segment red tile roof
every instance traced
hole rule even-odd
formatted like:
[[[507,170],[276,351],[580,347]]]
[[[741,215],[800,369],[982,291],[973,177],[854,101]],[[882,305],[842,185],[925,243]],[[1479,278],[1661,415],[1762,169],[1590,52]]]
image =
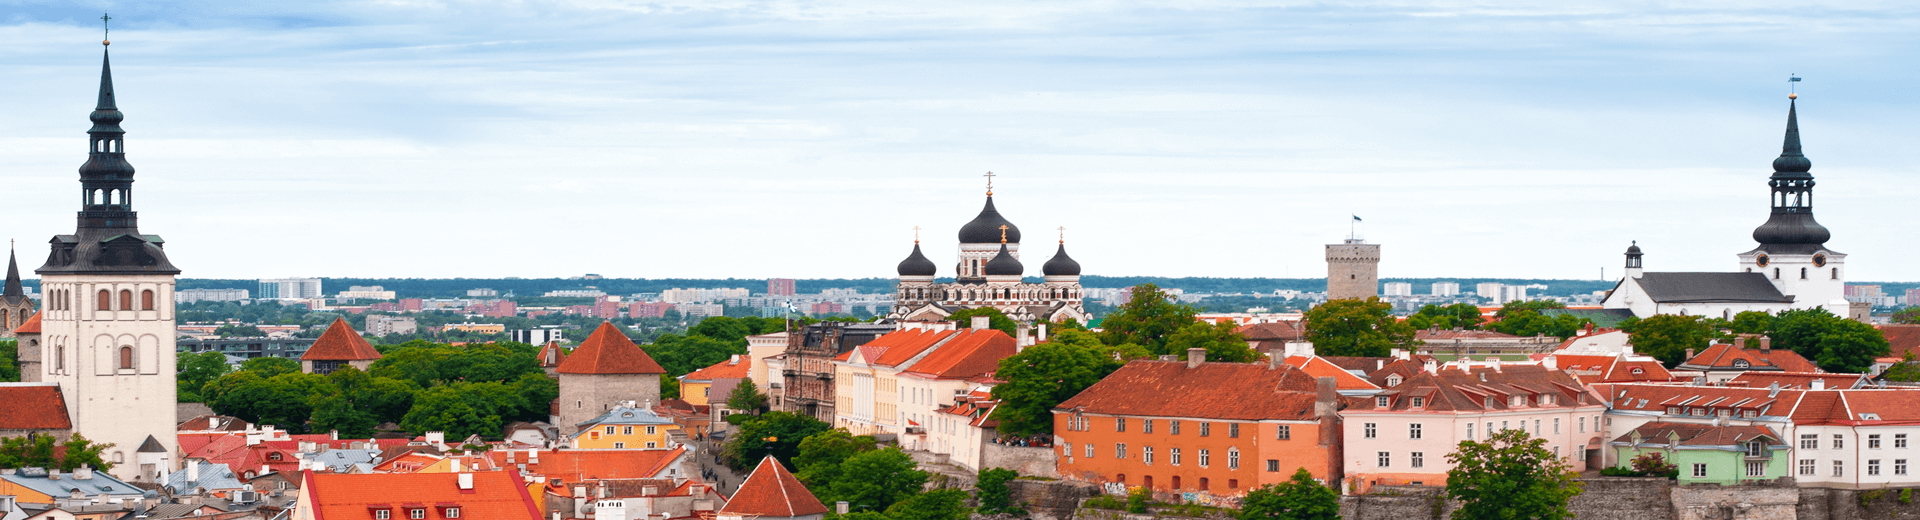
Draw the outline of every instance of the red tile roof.
[[[1769,428],[1762,426],[1716,426],[1707,424],[1654,421],[1642,425],[1614,440],[1614,442],[1633,442],[1636,432],[1641,443],[1690,446],[1733,446],[1760,438],[1768,439],[1773,444],[1781,444],[1781,437]]]
[[[372,520],[371,509],[420,507],[437,508],[446,503],[459,507],[461,520],[540,520],[540,512],[517,472],[511,470],[469,473],[340,474],[304,472],[301,493],[311,499],[314,520]],[[463,474],[472,480],[472,489],[460,490],[459,481]],[[406,511],[393,511],[392,518],[402,518]]]
[[[1624,359],[1620,356],[1606,355],[1575,355],[1553,354],[1557,368],[1571,374],[1584,384],[1634,382],[1674,382],[1674,376],[1657,360],[1648,359],[1642,360]]]
[[[1287,321],[1246,325],[1235,331],[1249,341],[1280,341],[1297,340],[1304,337],[1304,331],[1299,322]]]
[[[70,419],[59,385],[52,383],[0,383],[0,401],[7,404],[0,407],[0,430],[60,430],[71,429]]]
[[[1391,397],[1388,408],[1395,410],[1409,410],[1412,402],[1399,396],[1422,397],[1424,411],[1500,411],[1514,409],[1512,397],[1526,397],[1525,403],[1517,409],[1566,408],[1600,405],[1597,401],[1582,402],[1582,396],[1587,395],[1584,387],[1570,375],[1535,365],[1503,365],[1498,370],[1476,366],[1470,370],[1443,368],[1436,373],[1424,372],[1418,373],[1379,395]],[[1379,410],[1374,399],[1360,399],[1350,409],[1359,410]],[[1542,396],[1553,396],[1553,402],[1543,402]]]
[[[1058,406],[1056,410],[1116,415],[1251,420],[1274,419],[1303,420],[1313,418],[1317,386],[1312,376],[1290,365],[1282,364],[1276,369],[1264,363],[1203,363],[1192,369],[1183,361],[1134,360]]]
[[[178,425],[177,430],[182,432],[191,431],[230,431],[237,432],[246,430],[252,424],[236,417],[217,415],[200,415],[187,420]]]
[[[1314,377],[1335,377],[1336,388],[1340,390],[1376,390],[1381,387],[1369,380],[1354,374],[1326,359],[1318,356],[1308,357],[1300,356],[1286,358],[1285,363],[1298,368]]]
[[[929,331],[916,329],[891,332],[862,345],[862,356],[869,365],[896,367],[912,359],[928,349],[941,344],[963,332],[958,330]],[[875,348],[885,348],[877,356],[869,354]]]
[[[1460,339],[1464,340],[1483,339],[1519,339],[1519,336],[1488,330],[1475,329],[1471,330],[1435,329],[1420,329],[1415,331],[1415,338],[1424,341]]]
[[[566,351],[561,347],[557,341],[550,341],[543,346],[538,354],[538,358],[540,366],[545,367],[557,367],[564,362],[567,356]]]
[[[37,312],[21,325],[12,331],[17,334],[41,334],[41,314]]]
[[[714,381],[720,379],[743,379],[749,377],[752,370],[751,357],[735,355],[729,359],[687,374],[683,376],[683,380],[700,381]]]
[[[1694,409],[1702,410],[1703,415],[1696,417],[1717,417],[1720,411],[1737,412],[1753,411],[1766,416],[1786,416],[1791,413],[1797,421],[1802,413],[1809,411],[1809,401],[1802,398],[1804,392],[1788,390],[1775,391],[1765,388],[1669,385],[1638,383],[1621,384],[1599,384],[1592,387],[1610,401],[1612,409],[1664,413],[1670,408],[1677,408],[1680,415],[1691,414]]]
[[[985,428],[997,428],[997,420],[991,419],[993,411],[1001,402],[992,398],[989,390],[981,389],[976,389],[965,395],[960,402],[939,410],[944,414],[959,416],[968,422],[970,426]]]
[[[278,446],[276,442],[263,442],[251,445],[244,445],[245,440],[244,436],[239,437],[241,445],[214,455],[203,457],[207,462],[215,464],[226,464],[238,475],[243,475],[248,472],[263,474],[267,472],[290,472],[299,470],[299,458],[297,448]],[[217,442],[213,445],[230,446],[230,443]],[[264,465],[267,471],[260,471]],[[186,458],[195,458],[191,454]]]
[[[1866,386],[1868,379],[1864,374],[1778,372],[1762,372],[1748,371],[1728,381],[1729,385],[1763,388],[1778,384],[1780,388],[1795,389],[1810,389],[1812,381],[1821,380],[1825,389],[1848,389]]]
[[[1880,330],[1888,341],[1890,348],[1890,357],[1901,358],[1908,353],[1912,353],[1920,359],[1920,325],[1877,325],[1876,328]],[[29,321],[30,325],[38,321]]]
[[[997,329],[963,331],[953,339],[943,344],[902,373],[937,379],[968,379],[996,372],[999,361],[1017,354],[1016,342],[1013,337]]]
[[[665,374],[665,370],[615,326],[609,322],[604,322],[586,339],[556,368],[559,373],[582,374]]]
[[[301,360],[353,361],[360,360],[377,360],[383,356],[342,318],[337,318],[302,356]]]
[[[827,508],[773,457],[767,456],[740,486],[718,514],[750,517],[792,517],[827,513]]]
[[[1776,370],[1790,372],[1819,372],[1819,368],[1789,349],[1770,349],[1738,348],[1732,344],[1721,343],[1710,346],[1703,352],[1684,362],[1681,366],[1695,369],[1742,370]],[[1736,365],[1736,361],[1745,361],[1748,366],[1742,367]]]
[[[526,450],[513,450],[515,458],[514,465],[525,464],[527,473],[541,476],[549,481],[556,478],[567,484],[580,482],[584,480],[638,478],[658,478],[687,452],[678,448],[669,450],[539,450],[537,461],[533,463]],[[494,450],[486,453],[493,463],[506,466],[506,450]]]

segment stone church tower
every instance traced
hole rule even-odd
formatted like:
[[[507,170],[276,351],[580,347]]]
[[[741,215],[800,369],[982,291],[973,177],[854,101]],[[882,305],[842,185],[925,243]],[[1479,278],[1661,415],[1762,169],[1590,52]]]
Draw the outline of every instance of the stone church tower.
[[[1348,299],[1364,299],[1378,296],[1378,265],[1380,258],[1380,245],[1366,243],[1356,231],[1341,244],[1330,244],[1326,246],[1326,259],[1328,268],[1327,289],[1329,300]]]
[[[108,59],[104,58],[97,105],[90,117],[88,160],[79,169],[83,200],[75,233],[53,236],[48,260],[36,271],[41,277],[44,303],[41,321],[41,381],[58,383],[69,411],[73,430],[93,441],[114,444],[102,456],[116,465],[111,472],[123,480],[151,482],[173,463],[161,457],[140,457],[135,451],[155,441],[167,453],[177,453],[175,408],[176,398],[175,327],[173,297],[177,269],[169,261],[159,236],[140,233],[131,203],[131,187],[135,171],[125,158],[123,115],[117,108]]]
[[[556,370],[559,376],[558,421],[555,425],[565,436],[577,433],[580,424],[595,418],[626,401],[634,401],[637,406],[649,408],[661,401],[660,376],[667,372],[612,323],[604,322],[566,357]]]
[[[14,329],[24,325],[34,313],[34,304],[25,294],[19,273],[15,256],[10,250],[9,261],[3,289],[0,289],[0,338],[15,338]]]

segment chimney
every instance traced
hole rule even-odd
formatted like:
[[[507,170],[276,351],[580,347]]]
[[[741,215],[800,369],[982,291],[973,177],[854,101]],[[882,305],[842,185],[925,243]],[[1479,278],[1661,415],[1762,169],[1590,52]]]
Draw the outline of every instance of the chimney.
[[[72,475],[74,480],[89,480],[93,478],[93,471],[88,464],[83,464],[82,466],[73,470]]]
[[[1031,326],[1024,323],[1017,324],[1015,338],[1017,347],[1024,347],[1032,344],[1030,338]]]
[[[1397,349],[1390,349],[1390,356],[1399,360],[1410,360],[1410,352],[1406,349]]]
[[[330,436],[331,440],[339,440],[339,433],[337,429],[330,431]]]
[[[1376,359],[1376,370],[1384,369],[1385,360],[1383,359]]]
[[[1685,350],[1684,354],[1686,360],[1690,360],[1695,357],[1696,354],[1695,349],[1689,348]]]
[[[835,504],[836,512],[841,515],[846,515],[849,511],[849,501],[837,501]]]
[[[187,466],[188,476],[187,480],[190,482],[195,482],[199,481],[199,469],[200,461],[194,460],[188,462],[188,468]]]
[[[738,364],[741,356],[738,354],[732,354],[729,363],[731,365]]]
[[[1338,397],[1336,380],[1332,377],[1320,377],[1316,379],[1317,391],[1315,407],[1315,417],[1326,418],[1337,416],[1338,408]]]
[[[1771,346],[1771,338],[1768,336],[1762,336],[1759,338],[1760,342],[1760,347],[1763,352],[1770,354]]]
[[[1047,337],[1047,322],[1042,322],[1037,324],[1037,333],[1035,338],[1036,342],[1046,341]]]
[[[1822,390],[1826,389],[1826,385],[1824,379],[1816,379],[1811,381],[1809,385],[1811,390]]]
[[[990,327],[990,318],[986,316],[975,316],[971,318],[971,328],[977,330],[982,330]]]
[[[461,472],[463,473],[457,473],[457,484],[459,489],[464,490],[473,490],[474,488],[473,473]]]
[[[1734,340],[1734,348],[1739,349],[1746,349],[1747,338],[1743,335],[1739,335]]]
[[[1437,359],[1430,357],[1424,361],[1423,371],[1430,373],[1437,373],[1438,367]]]
[[[1279,348],[1268,349],[1267,355],[1268,359],[1269,369],[1279,369],[1284,364],[1285,355],[1283,350]]]
[[[1313,357],[1316,355],[1314,346],[1311,342],[1299,341],[1292,341],[1285,344],[1288,357]]]
[[[1206,356],[1206,350],[1203,348],[1188,348],[1187,367],[1191,369],[1196,367],[1205,362]]]
[[[536,449],[528,449],[528,459],[529,463],[535,464],[539,464],[539,451]]]

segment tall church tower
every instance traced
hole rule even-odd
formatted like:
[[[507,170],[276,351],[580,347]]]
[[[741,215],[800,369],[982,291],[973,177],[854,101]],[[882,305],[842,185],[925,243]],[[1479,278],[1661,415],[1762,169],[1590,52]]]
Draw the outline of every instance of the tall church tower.
[[[176,438],[175,324],[173,298],[177,269],[168,261],[160,236],[141,234],[131,203],[131,186],[135,169],[125,160],[123,114],[117,108],[108,59],[104,56],[97,106],[90,116],[88,159],[79,169],[83,201],[75,234],[53,236],[48,260],[36,271],[41,277],[44,300],[42,320],[42,381],[59,383],[74,431],[95,442],[114,444],[103,453],[104,460],[116,464],[110,473],[125,480],[153,482],[162,469],[173,469],[164,455],[178,452]]]
[[[1329,300],[1350,299],[1365,299],[1378,296],[1378,265],[1380,258],[1380,244],[1367,244],[1358,231],[1359,218],[1355,217],[1356,228],[1342,244],[1330,244],[1326,246],[1326,259],[1328,268],[1327,289]]]
[[[1774,172],[1769,179],[1771,212],[1768,220],[1753,231],[1752,237],[1760,244],[1755,249],[1738,255],[1741,271],[1762,273],[1785,295],[1792,297],[1794,308],[1824,307],[1838,316],[1848,316],[1849,304],[1844,300],[1845,255],[1828,249],[1823,245],[1831,238],[1828,229],[1816,222],[1813,213],[1813,197],[1814,177],[1810,174],[1811,162],[1803,154],[1797,122],[1797,95],[1790,95],[1790,106],[1782,154],[1773,161]]]

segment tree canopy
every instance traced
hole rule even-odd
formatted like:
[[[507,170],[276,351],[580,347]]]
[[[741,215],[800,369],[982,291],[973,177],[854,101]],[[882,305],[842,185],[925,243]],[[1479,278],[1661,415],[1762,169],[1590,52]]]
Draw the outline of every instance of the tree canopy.
[[[1016,334],[1018,324],[997,308],[989,307],[979,307],[957,311],[946,319],[955,323],[960,328],[972,328],[972,317],[983,316],[989,318],[989,328],[999,330],[1011,336]]]
[[[1709,323],[1696,316],[1660,314],[1636,321],[1628,335],[1636,352],[1656,358],[1670,369],[1686,361],[1686,352],[1690,349],[1697,353],[1704,350],[1719,334]]]
[[[1142,284],[1132,288],[1130,299],[1102,321],[1100,341],[1109,345],[1141,345],[1154,355],[1176,354],[1167,348],[1167,343],[1174,334],[1195,322],[1196,308],[1171,301],[1159,287],[1153,284]]]
[[[755,414],[760,413],[768,407],[769,400],[767,396],[759,392],[751,379],[742,379],[730,393],[726,401],[726,407],[738,411]]]
[[[1333,490],[1315,480],[1305,468],[1299,468],[1288,481],[1268,485],[1248,492],[1244,498],[1237,519],[1242,520],[1337,520],[1339,516],[1339,498]]]
[[[774,411],[746,419],[735,431],[722,449],[721,454],[728,466],[738,471],[750,470],[765,456],[772,455],[791,470],[795,468],[793,460],[800,450],[800,443],[809,436],[834,429],[829,424],[807,415],[790,412]]]
[[[1499,332],[1519,336],[1551,335],[1563,340],[1576,335],[1586,326],[1593,323],[1588,319],[1568,314],[1545,315],[1542,310],[1565,309],[1565,304],[1552,300],[1509,301],[1495,314],[1498,320],[1483,327]]]
[[[1002,402],[995,410],[993,416],[1002,431],[1018,435],[1045,434],[1053,431],[1053,407],[1097,382],[1130,360],[1148,356],[1145,349],[1137,345],[1107,346],[1091,333],[1063,329],[1046,343],[1038,343],[1000,361],[995,376],[1007,382],[994,386],[991,394]]]
[[[101,455],[105,449],[113,447],[113,443],[93,443],[78,433],[73,433],[63,442],[50,435],[37,435],[0,439],[0,469],[15,469],[27,467],[56,468],[62,471],[71,471],[84,465],[103,471],[109,470],[115,465],[102,459]]]
[[[1187,358],[1188,349],[1195,348],[1205,349],[1207,361],[1218,362],[1252,362],[1259,356],[1251,348],[1244,337],[1236,331],[1238,327],[1232,322],[1209,323],[1195,322],[1179,329],[1168,338],[1165,350],[1183,360]]]
[[[1862,373],[1871,368],[1875,358],[1889,354],[1889,344],[1881,332],[1870,325],[1835,315],[1821,308],[1784,311],[1775,316],[1772,329],[1768,332],[1773,348],[1787,348],[1813,362],[1825,371],[1840,373]]]
[[[1369,298],[1365,300],[1349,299],[1328,301],[1306,312],[1304,318],[1307,340],[1312,342],[1318,355],[1337,356],[1387,357],[1393,348],[1411,348],[1419,343],[1414,337],[1414,330],[1408,323],[1397,320],[1391,314],[1392,305],[1377,298]]]
[[[1478,307],[1468,302],[1443,306],[1431,304],[1424,306],[1414,314],[1408,317],[1407,322],[1411,328],[1418,330],[1431,328],[1448,329],[1460,328],[1466,330],[1478,329],[1484,320]]]
[[[1456,520],[1564,520],[1574,517],[1567,507],[1569,500],[1580,493],[1583,486],[1560,458],[1547,448],[1545,439],[1530,437],[1523,428],[1500,431],[1488,437],[1486,442],[1464,441],[1446,458],[1455,467],[1448,472],[1446,490],[1449,497],[1463,503],[1451,516]]]

